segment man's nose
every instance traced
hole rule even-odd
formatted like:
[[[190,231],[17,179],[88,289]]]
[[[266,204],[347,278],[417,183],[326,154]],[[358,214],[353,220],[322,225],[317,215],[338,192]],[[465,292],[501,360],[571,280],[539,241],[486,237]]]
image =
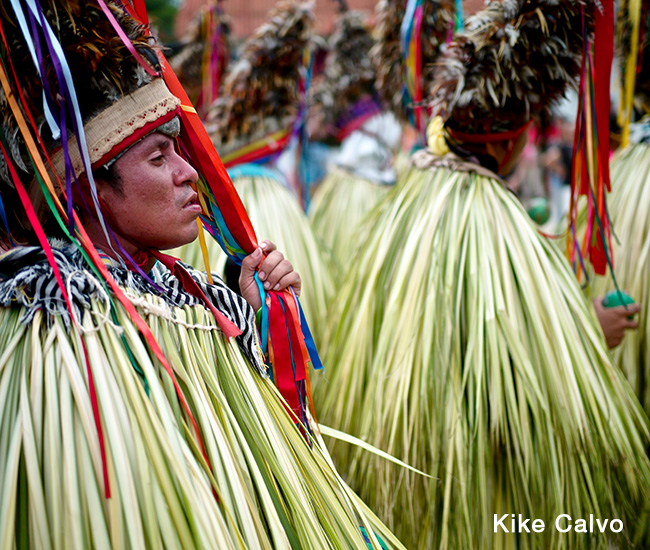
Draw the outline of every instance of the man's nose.
[[[178,165],[177,169],[174,175],[174,182],[176,185],[191,184],[195,184],[198,180],[198,172],[194,169],[192,165],[187,162],[184,158],[177,154],[177,159]]]

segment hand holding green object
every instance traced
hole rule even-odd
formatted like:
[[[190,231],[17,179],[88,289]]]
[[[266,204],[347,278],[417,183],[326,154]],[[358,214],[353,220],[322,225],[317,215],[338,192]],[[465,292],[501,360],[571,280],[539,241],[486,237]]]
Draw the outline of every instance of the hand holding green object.
[[[597,316],[602,328],[608,347],[611,349],[619,345],[624,337],[626,330],[638,328],[638,323],[634,321],[633,316],[640,311],[640,305],[635,303],[633,299],[626,293],[619,291],[612,291],[601,299],[594,299],[594,305]]]
[[[615,290],[610,292],[605,295],[602,301],[602,305],[607,308],[622,306],[626,306],[635,303],[633,298],[625,292]]]

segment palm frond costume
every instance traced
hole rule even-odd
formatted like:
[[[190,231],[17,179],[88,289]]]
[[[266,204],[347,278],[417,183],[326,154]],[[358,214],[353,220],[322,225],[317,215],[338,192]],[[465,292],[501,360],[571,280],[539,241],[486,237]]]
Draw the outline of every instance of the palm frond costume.
[[[395,118],[389,113],[383,112],[375,85],[376,71],[369,55],[374,43],[370,31],[359,12],[348,11],[341,14],[331,39],[324,74],[314,89],[312,100],[323,113],[322,122],[327,128],[326,133],[340,144],[339,150],[330,159],[331,166],[310,204],[309,213],[315,231],[342,267],[349,262],[356,240],[356,228],[367,212],[388,192],[396,177],[392,158],[398,148],[401,131]],[[341,267],[338,271],[342,274],[345,270]]]

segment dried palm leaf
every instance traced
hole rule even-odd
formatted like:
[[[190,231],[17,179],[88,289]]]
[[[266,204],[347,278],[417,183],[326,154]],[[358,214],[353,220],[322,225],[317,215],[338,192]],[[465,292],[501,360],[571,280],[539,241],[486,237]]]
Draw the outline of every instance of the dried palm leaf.
[[[562,548],[607,548],[612,537],[559,532],[551,526],[561,512],[577,517],[625,518],[625,536],[633,539],[642,522],[638,516],[650,486],[650,465],[644,449],[648,442],[647,419],[622,374],[612,365],[594,314],[564,257],[537,230],[518,201],[497,179],[438,168],[423,170],[413,168],[366,221],[367,242],[351,262],[347,279],[331,318],[336,320],[324,349],[329,381],[320,380],[315,390],[320,421],[360,438],[436,478],[432,482],[342,443],[332,446],[335,461],[355,489],[403,539],[409,548]],[[544,520],[545,532],[517,535],[494,532],[494,515],[515,514]]]

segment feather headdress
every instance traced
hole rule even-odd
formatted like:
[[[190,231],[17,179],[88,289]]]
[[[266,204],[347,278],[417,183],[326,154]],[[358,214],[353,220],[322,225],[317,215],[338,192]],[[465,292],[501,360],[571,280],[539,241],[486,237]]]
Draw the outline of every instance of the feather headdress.
[[[593,21],[590,9],[584,9],[589,2],[580,0],[504,0],[491,2],[484,10],[467,19],[465,30],[455,38],[438,61],[430,94],[433,114],[442,116],[447,127],[468,134],[481,134],[507,131],[523,127],[533,116],[547,111],[552,104],[562,98],[569,87],[577,85],[585,36],[592,29]]]
[[[259,27],[243,45],[238,60],[229,66],[220,97],[215,103],[207,117],[210,132],[218,151],[223,155],[280,130],[293,126],[299,112],[301,96],[301,79],[305,78],[303,56],[309,41],[313,22],[312,5],[294,0],[283,0],[267,15],[268,22]]]
[[[332,133],[336,134],[339,126],[346,120],[353,116],[353,111],[361,101],[376,104],[377,94],[375,86],[376,72],[369,55],[374,41],[361,13],[347,10],[338,19],[336,28],[329,41],[329,49],[322,77],[313,89],[312,101],[322,109],[325,123]]]
[[[407,73],[414,68],[408,66],[417,64],[420,69],[420,75],[413,75],[419,82],[425,92],[431,84],[433,76],[433,65],[439,54],[441,47],[445,44],[453,29],[454,24],[455,4],[454,0],[381,0],[377,6],[376,43],[371,52],[371,56],[376,67],[377,75],[376,87],[384,103],[402,120],[409,120],[414,108],[412,100],[414,95],[409,89],[408,77]],[[419,32],[409,26],[416,22],[419,16]],[[419,15],[415,17],[416,10],[421,10]]]
[[[9,62],[7,69],[12,68],[12,88],[22,90],[21,107],[26,120],[33,116],[46,150],[50,153],[61,145],[61,133],[68,137],[76,135],[79,130],[71,110],[78,114],[83,125],[125,96],[139,90],[160,72],[159,47],[150,37],[145,27],[111,3],[105,6],[130,42],[129,46],[116,34],[114,25],[99,5],[84,2],[44,0],[40,4],[40,12],[27,9],[21,18],[10,12],[7,6],[2,7],[3,41],[0,45],[0,56]],[[2,116],[0,131],[7,145],[8,157],[17,170],[17,175],[29,190],[35,182],[33,165],[4,89],[0,89],[0,105]],[[8,203],[7,216],[16,218],[9,222],[14,237],[19,239],[31,233],[19,208],[11,208],[12,204],[19,204],[15,189],[15,182],[4,159],[0,165],[0,181],[3,200]],[[70,81],[66,81],[60,64],[52,60],[47,50],[54,38],[58,40],[65,58]],[[35,44],[28,45],[23,38],[25,28],[30,31]],[[52,39],[42,29],[51,28]],[[76,166],[77,175],[83,170]],[[133,51],[139,54],[139,60],[134,56]],[[61,170],[58,175],[65,180]]]

